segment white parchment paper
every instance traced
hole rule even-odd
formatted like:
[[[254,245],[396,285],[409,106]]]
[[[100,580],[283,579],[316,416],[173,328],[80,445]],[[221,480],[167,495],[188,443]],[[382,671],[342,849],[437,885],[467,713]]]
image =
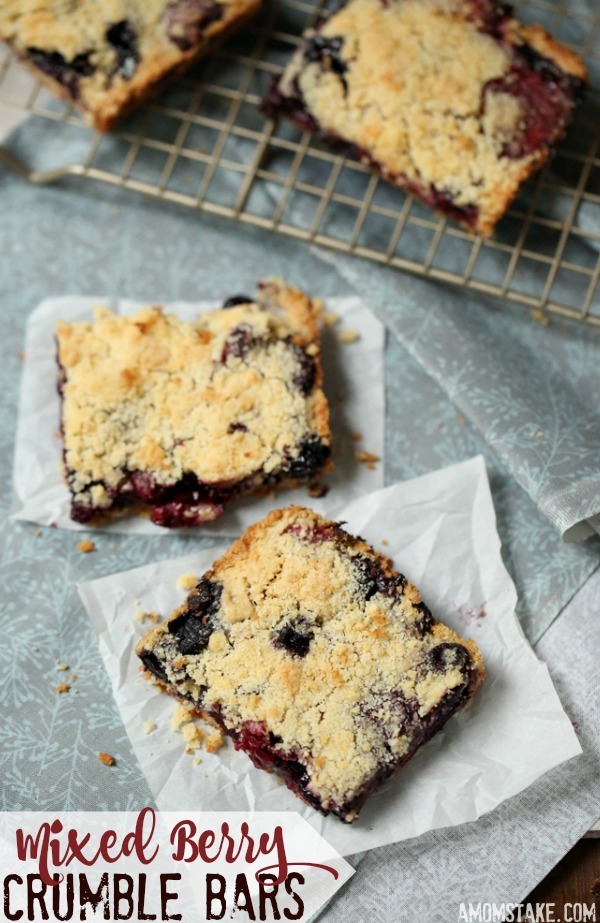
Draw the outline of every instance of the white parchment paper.
[[[309,499],[306,488],[282,491],[274,498],[249,497],[233,503],[218,521],[197,528],[204,534],[230,536],[238,534],[269,511],[285,504],[310,502],[312,507],[327,516],[337,507],[384,485],[384,327],[358,298],[328,298],[326,310],[340,315],[340,323],[324,329],[322,339],[322,356],[326,391],[330,405],[335,470],[323,480],[331,489],[322,499]],[[134,313],[144,303],[125,300],[69,296],[44,300],[28,318],[13,475],[15,497],[11,517],[74,530],[90,529],[72,521],[69,515],[70,499],[62,474],[62,442],[58,434],[60,419],[60,403],[56,387],[57,373],[54,332],[57,321],[85,321],[91,319],[94,306],[101,304],[123,315]],[[146,517],[132,516],[96,527],[100,530],[136,534],[165,534],[166,530],[153,524]],[[172,302],[165,305],[166,310],[186,320],[192,320],[199,312],[219,307],[221,302]],[[366,450],[382,459],[371,470],[355,459],[356,450]],[[337,337],[344,329],[358,333],[357,341],[342,344]],[[363,438],[358,442],[351,439],[352,433],[360,433]]]
[[[581,752],[575,733],[561,706],[548,673],[527,642],[514,613],[517,594],[502,562],[493,507],[484,462],[481,457],[365,496],[336,511],[351,532],[358,533],[391,557],[398,568],[420,587],[423,598],[438,619],[478,642],[489,674],[479,695],[367,804],[356,824],[348,826],[304,806],[269,773],[255,769],[243,753],[236,753],[229,743],[215,754],[202,753],[199,766],[185,753],[182,738],[169,728],[174,702],[142,678],[133,648],[145,629],[133,618],[136,607],[168,615],[186,594],[176,586],[177,576],[190,571],[200,575],[223,549],[212,549],[170,562],[161,562],[80,585],[79,593],[92,621],[124,725],[160,810],[298,810],[341,853],[347,855],[415,836],[429,830],[474,820],[525,788],[551,768]],[[144,733],[143,724],[150,719],[158,728],[149,736]]]

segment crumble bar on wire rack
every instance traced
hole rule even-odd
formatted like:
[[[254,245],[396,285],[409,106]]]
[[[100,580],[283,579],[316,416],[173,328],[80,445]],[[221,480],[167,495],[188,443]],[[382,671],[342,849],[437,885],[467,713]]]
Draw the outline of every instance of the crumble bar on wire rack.
[[[182,70],[208,50],[214,39],[235,30],[258,11],[261,0],[126,0],[80,0],[75,4],[62,0],[5,0],[0,6],[0,36],[29,68],[55,93],[81,110],[97,129],[104,131],[112,128],[119,119],[156,91],[165,80]]]
[[[489,0],[350,0],[315,29],[305,32],[301,46],[263,102],[262,111],[270,117],[285,116],[320,138],[372,167],[386,179],[402,187],[445,216],[455,219],[470,231],[489,236],[526,179],[548,159],[552,146],[562,137],[580,99],[587,74],[581,58],[565,46],[553,40],[541,27],[520,25],[509,6]]]
[[[150,678],[181,699],[192,703],[199,714],[217,723],[257,767],[277,773],[291,790],[323,814],[332,813],[345,822],[354,822],[367,798],[415,754],[478,689],[486,675],[478,648],[432,618],[414,586],[392,568],[391,562],[360,539],[305,508],[294,506],[273,512],[252,527],[206,573],[172,617],[147,633],[135,648]]]
[[[80,524],[140,506],[149,509],[153,523],[168,527],[199,525],[218,518],[227,502],[244,495],[307,483],[329,469],[331,449],[328,403],[322,388],[319,335],[320,302],[277,280],[261,282],[256,300],[244,295],[228,300],[223,309],[200,313],[193,322],[185,322],[157,307],[147,307],[130,316],[121,316],[99,307],[93,322],[59,323],[57,333],[65,475],[71,495],[71,517]]]

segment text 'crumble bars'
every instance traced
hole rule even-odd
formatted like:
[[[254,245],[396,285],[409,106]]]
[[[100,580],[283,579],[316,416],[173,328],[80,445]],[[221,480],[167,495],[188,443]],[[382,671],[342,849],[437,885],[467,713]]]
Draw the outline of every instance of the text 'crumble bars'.
[[[521,183],[548,159],[552,146],[563,136],[588,77],[582,61],[574,52],[551,38],[540,26],[521,26],[508,5],[488,0],[350,0],[313,30],[306,31],[301,46],[264,101],[262,109],[270,117],[285,116],[343,152],[366,163],[386,179],[406,189],[434,209],[476,233],[489,236],[515,196]]]
[[[251,528],[214,564],[171,618],[151,630],[137,645],[137,652],[150,676],[169,692],[193,704],[201,715],[217,722],[257,767],[278,773],[290,789],[323,814],[332,813],[347,823],[355,820],[368,796],[413,756],[478,689],[486,675],[478,648],[444,625],[435,622],[413,586],[365,542],[309,510],[294,506],[273,512]]]
[[[331,442],[328,405],[322,387],[318,320],[322,305],[276,279],[261,283],[255,302],[245,295],[230,299],[222,309],[199,314],[193,322],[185,322],[157,307],[147,307],[130,316],[116,315],[104,308],[97,309],[93,322],[60,323],[57,328],[59,391],[61,395],[65,476],[71,495],[71,517],[79,523],[93,522],[102,514],[114,514],[140,505],[150,510],[152,522],[165,527],[195,526],[218,518],[227,502],[243,495],[309,482],[330,468]]]

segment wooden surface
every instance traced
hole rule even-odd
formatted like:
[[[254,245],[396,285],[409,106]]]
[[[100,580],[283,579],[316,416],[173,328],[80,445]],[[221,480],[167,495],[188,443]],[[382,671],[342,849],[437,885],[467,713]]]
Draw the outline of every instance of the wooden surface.
[[[557,915],[560,919],[564,904],[580,902],[589,906],[596,906],[595,920],[600,923],[600,839],[587,839],[579,842],[571,851],[536,888],[527,899],[527,903],[536,903],[555,902]],[[591,923],[594,918],[588,917]]]

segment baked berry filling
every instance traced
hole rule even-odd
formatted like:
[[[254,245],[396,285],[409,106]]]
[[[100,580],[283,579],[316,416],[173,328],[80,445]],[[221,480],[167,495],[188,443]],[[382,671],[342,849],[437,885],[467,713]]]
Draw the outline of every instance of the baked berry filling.
[[[169,622],[169,632],[176,637],[178,649],[183,655],[196,655],[205,649],[215,628],[214,618],[219,608],[223,588],[221,584],[202,578],[195,590],[191,593],[186,602],[186,611]]]
[[[213,0],[176,0],[168,6],[165,13],[166,21],[166,27],[168,38],[182,51],[188,51],[200,42],[204,31],[208,25],[219,20],[223,17],[223,6]]]
[[[116,73],[128,81],[133,77],[139,61],[138,39],[136,30],[129,20],[124,20],[113,25],[107,29],[106,36],[107,41],[115,49],[117,60]]]
[[[222,306],[222,309],[226,309],[234,307],[240,305],[248,304],[252,303],[252,299],[248,296],[244,295],[235,295],[225,300]]]
[[[273,643],[274,647],[287,651],[290,655],[302,658],[307,655],[310,647],[310,643],[314,637],[314,627],[304,616],[298,616],[287,623],[277,632],[273,639]]]
[[[348,68],[348,64],[342,58],[340,53],[344,43],[343,36],[327,37],[317,33],[307,41],[304,51],[304,57],[307,63],[319,62],[325,70],[329,70],[340,77],[345,93],[347,92],[347,84],[344,76]]]
[[[282,465],[281,476],[301,480],[310,479],[322,470],[331,455],[331,448],[315,435],[311,434],[304,439],[299,445],[297,454],[293,457],[287,456]]]
[[[97,70],[90,60],[90,52],[79,54],[68,62],[59,52],[47,52],[30,46],[27,50],[27,57],[36,68],[65,88],[73,101],[79,99],[80,83],[80,78],[90,76]]]

